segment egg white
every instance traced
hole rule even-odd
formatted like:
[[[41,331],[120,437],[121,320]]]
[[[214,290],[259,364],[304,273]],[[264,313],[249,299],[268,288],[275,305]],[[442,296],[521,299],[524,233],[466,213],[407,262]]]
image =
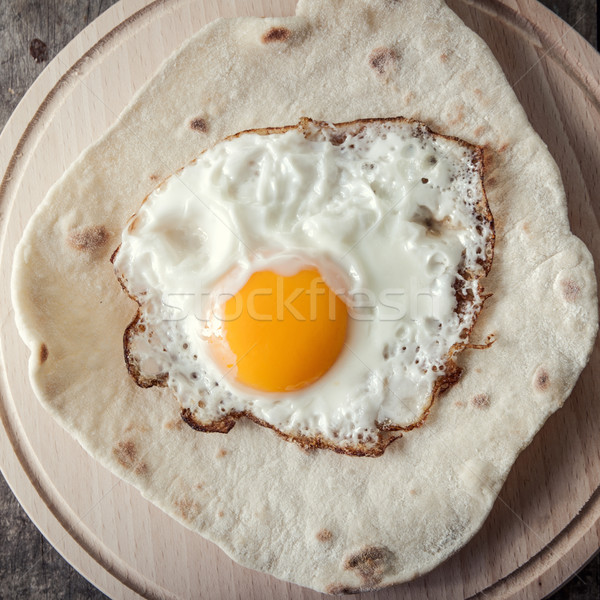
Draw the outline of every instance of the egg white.
[[[481,307],[482,297],[478,280],[489,265],[493,228],[489,214],[481,213],[485,197],[474,147],[430,132],[420,124],[400,119],[367,123],[341,136],[335,126],[324,126],[305,119],[298,128],[267,134],[248,132],[219,143],[160,185],[146,200],[123,233],[122,242],[114,260],[115,270],[131,295],[139,301],[144,333],[138,329],[131,356],[141,367],[169,374],[166,381],[189,416],[207,427],[231,414],[245,413],[291,437],[316,440],[341,449],[379,447],[382,429],[407,429],[421,421],[449,365],[449,356],[463,345]],[[351,309],[346,345],[333,367],[313,385],[291,393],[260,393],[237,384],[212,361],[203,329],[216,289],[235,294],[253,273],[264,268],[281,272],[298,270],[303,265],[317,265],[329,285],[343,295]],[[457,288],[469,301],[457,306]]]

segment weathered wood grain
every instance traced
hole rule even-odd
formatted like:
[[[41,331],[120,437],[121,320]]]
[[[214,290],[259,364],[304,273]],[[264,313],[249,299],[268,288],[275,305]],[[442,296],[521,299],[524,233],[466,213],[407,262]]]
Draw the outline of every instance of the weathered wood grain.
[[[30,43],[35,37],[46,44],[50,60],[76,33],[117,0],[0,0],[0,128],[4,124],[25,92],[47,63],[35,61],[30,52]],[[0,477],[0,598],[57,598],[61,599],[84,598],[105,598],[102,594],[72,569],[45,540],[29,520],[12,495],[5,482]],[[593,0],[545,0],[545,4],[570,23],[595,46],[597,40],[597,3]],[[596,557],[580,575],[552,596],[552,600],[590,600],[600,598],[600,557]]]
[[[0,0],[0,128],[3,127],[22,96],[49,61],[82,29],[117,0]],[[35,62],[29,51],[31,41],[36,38],[42,40],[48,47],[48,61]]]
[[[0,129],[2,129],[23,95],[52,58],[80,31],[117,0],[0,0]],[[84,598],[91,600],[100,600],[106,597],[69,565],[46,540],[32,523],[17,501],[4,479],[0,475],[0,598],[8,599],[19,598],[69,600]],[[30,53],[30,42],[36,38],[42,40],[47,46],[48,56],[46,61],[36,62]]]

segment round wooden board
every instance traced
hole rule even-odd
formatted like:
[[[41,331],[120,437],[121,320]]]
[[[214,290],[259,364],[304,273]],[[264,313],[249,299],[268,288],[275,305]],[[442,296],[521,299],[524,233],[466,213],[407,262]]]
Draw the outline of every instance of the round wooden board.
[[[294,13],[295,0],[249,0],[221,3],[214,0],[125,0],[105,12],[57,56],[28,91],[0,136],[0,173],[5,174],[0,189],[1,254],[0,313],[3,371],[0,410],[4,431],[0,438],[0,466],[13,490],[36,525],[67,560],[109,596],[116,598],[318,598],[319,594],[238,566],[215,546],[168,517],[131,487],[97,464],[41,407],[28,384],[26,348],[17,334],[10,302],[10,275],[13,252],[30,215],[65,168],[113,122],[135,92],[182,41],[216,16],[287,15]],[[481,532],[459,553],[418,581],[362,596],[379,599],[463,598],[478,595],[493,598],[541,599],[568,578],[598,549],[600,530],[600,449],[597,432],[600,428],[600,406],[594,395],[600,372],[600,353],[597,348],[565,407],[552,417],[518,460]],[[560,166],[567,190],[572,228],[587,244],[600,266],[596,191],[599,187],[600,144],[600,57],[581,37],[534,0],[449,0],[449,4],[492,48],[535,126]]]

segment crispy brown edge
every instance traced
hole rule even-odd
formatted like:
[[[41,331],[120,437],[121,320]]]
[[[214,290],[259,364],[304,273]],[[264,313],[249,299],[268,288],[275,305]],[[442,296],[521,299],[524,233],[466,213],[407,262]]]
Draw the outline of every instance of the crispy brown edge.
[[[166,387],[168,378],[168,373],[162,373],[155,377],[147,377],[142,374],[135,358],[133,354],[130,350],[130,344],[132,339],[139,329],[140,322],[142,318],[141,307],[141,303],[138,298],[131,294],[127,288],[123,274],[116,273],[118,282],[123,290],[138,306],[135,316],[126,328],[123,335],[123,350],[126,367],[129,374],[140,388],[148,388],[156,386],[161,387]],[[114,262],[121,246],[119,245],[111,255],[110,261],[114,269]]]
[[[130,350],[130,345],[133,339],[139,332],[140,325],[145,325],[142,322],[142,314],[140,308],[138,308],[136,315],[132,321],[125,330],[123,337],[123,341],[124,357],[128,372],[135,381],[138,386],[144,388],[148,388],[156,386],[161,387],[167,387],[168,373],[160,373],[154,377],[148,377],[142,374],[140,368],[134,355]]]
[[[401,432],[394,435],[384,431],[380,431],[379,441],[374,445],[368,445],[360,443],[354,446],[345,447],[337,445],[319,435],[311,437],[307,436],[287,434],[279,430],[274,426],[258,418],[248,411],[233,411],[219,419],[211,421],[202,421],[196,418],[189,408],[182,408],[181,417],[185,423],[197,431],[219,433],[228,433],[240,418],[244,417],[261,426],[271,429],[279,436],[287,441],[294,442],[306,450],[329,449],[341,454],[366,457],[376,457],[382,455],[387,447],[394,441],[402,436]]]
[[[489,296],[484,296],[480,304],[475,307],[476,314],[472,324],[466,331],[465,342],[454,346],[448,353],[443,376],[438,378],[426,407],[418,420],[407,426],[377,423],[378,441],[371,445],[361,443],[345,446],[338,445],[318,435],[310,436],[287,434],[247,411],[233,411],[219,419],[205,422],[198,420],[188,408],[182,408],[181,415],[183,421],[197,431],[206,432],[228,433],[240,418],[245,417],[259,425],[271,429],[284,440],[294,442],[306,450],[327,449],[346,455],[369,457],[380,457],[392,442],[402,437],[402,433],[421,427],[425,423],[433,405],[440,396],[459,381],[462,370],[453,359],[465,348],[489,347],[492,343],[482,346],[469,345],[469,339],[483,305]],[[484,292],[479,281],[489,273],[493,262],[495,238],[495,227],[484,184],[486,172],[483,147],[472,144],[460,138],[436,132],[422,122],[415,119],[398,116],[389,118],[367,118],[333,124],[304,117],[295,125],[247,129],[226,137],[218,143],[234,139],[246,134],[271,135],[297,129],[307,137],[312,133],[325,133],[331,143],[340,145],[348,135],[355,136],[365,129],[368,124],[378,123],[382,124],[401,123],[416,125],[415,137],[432,136],[456,142],[471,152],[471,163],[479,177],[480,199],[476,206],[477,214],[488,223],[491,233],[486,243],[485,259],[481,265],[483,273],[476,277],[461,271],[463,277],[478,280],[479,292]],[[141,319],[140,300],[128,292],[123,274],[116,274],[122,288],[139,306],[134,318],[125,330],[123,338],[125,360],[128,371],[138,386],[145,388],[167,385],[168,373],[162,374],[157,378],[147,378],[142,375],[129,348],[130,342]],[[345,129],[342,140],[331,139],[332,135]],[[121,245],[112,253],[110,260],[113,265]],[[456,289],[457,307],[462,302]],[[143,205],[150,194],[142,200]],[[187,164],[196,163],[196,158]],[[182,167],[175,172],[180,172],[186,167]],[[155,187],[163,184],[167,178]]]

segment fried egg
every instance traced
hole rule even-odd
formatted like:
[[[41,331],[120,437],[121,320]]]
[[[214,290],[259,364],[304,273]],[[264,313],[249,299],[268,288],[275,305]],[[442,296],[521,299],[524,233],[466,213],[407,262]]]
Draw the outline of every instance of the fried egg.
[[[332,125],[303,118],[297,126],[242,132],[215,145],[157,187],[127,224],[112,263],[124,289],[140,306],[124,337],[127,369],[141,386],[167,385],[180,403],[184,420],[197,430],[228,432],[242,415],[304,445],[359,455],[380,455],[391,441],[424,421],[436,396],[459,379],[455,357],[466,345],[485,297],[479,281],[491,268],[494,238],[493,221],[484,192],[482,150],[463,141],[437,134],[415,121],[395,117]]]

